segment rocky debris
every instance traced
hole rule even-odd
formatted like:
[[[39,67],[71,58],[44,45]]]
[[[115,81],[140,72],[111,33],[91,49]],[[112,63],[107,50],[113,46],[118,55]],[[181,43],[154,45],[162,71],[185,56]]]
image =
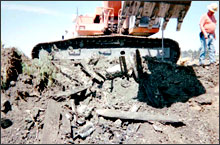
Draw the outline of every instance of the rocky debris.
[[[217,143],[219,131],[216,127],[219,118],[218,105],[218,90],[210,95],[213,91],[206,90],[218,86],[218,63],[214,66],[209,66],[209,69],[196,66],[190,66],[185,64],[182,66],[175,64],[160,61],[154,58],[144,57],[142,59],[137,51],[133,58],[122,57],[116,58],[109,58],[97,56],[87,60],[52,60],[44,59],[50,67],[45,65],[43,70],[38,64],[36,68],[49,75],[43,75],[48,81],[45,85],[40,87],[38,75],[43,74],[38,72],[33,74],[23,73],[18,75],[17,80],[10,81],[9,89],[2,91],[1,106],[2,114],[1,127],[6,129],[1,130],[3,143],[69,143],[73,144],[77,143],[81,144],[94,143],[92,144],[109,143],[198,143]],[[39,60],[27,60],[22,58],[22,63],[28,64],[30,68],[32,63],[40,63]],[[9,118],[13,123],[4,122],[5,118]],[[56,71],[50,71],[53,67]]]

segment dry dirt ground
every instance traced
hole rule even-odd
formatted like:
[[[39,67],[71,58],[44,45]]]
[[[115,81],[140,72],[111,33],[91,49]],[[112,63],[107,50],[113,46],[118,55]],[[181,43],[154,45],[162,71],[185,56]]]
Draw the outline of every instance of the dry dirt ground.
[[[123,143],[148,144],[152,143],[175,144],[201,143],[219,144],[219,59],[214,65],[201,67],[190,61],[183,66],[170,63],[161,62],[155,59],[147,58],[143,59],[142,73],[138,72],[138,79],[133,70],[128,68],[128,73],[123,74],[119,71],[115,71],[119,66],[119,59],[110,59],[97,56],[88,60],[75,60],[51,61],[47,55],[42,56],[39,60],[30,60],[14,48],[1,49],[1,143],[6,144],[51,143],[70,144],[81,143],[95,143],[99,144],[110,143]],[[132,66],[132,62],[128,67]]]

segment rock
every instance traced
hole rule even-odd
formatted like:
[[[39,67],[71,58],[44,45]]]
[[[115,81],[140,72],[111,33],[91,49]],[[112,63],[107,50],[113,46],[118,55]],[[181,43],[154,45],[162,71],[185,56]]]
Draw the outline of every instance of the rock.
[[[15,86],[16,82],[15,84],[15,81],[11,81],[10,84],[11,86]]]
[[[3,107],[4,107],[3,110],[0,110],[6,114],[7,112],[12,110],[11,104],[8,100],[4,102]]]
[[[1,126],[4,130],[5,129],[11,126],[13,123],[10,119],[2,118],[1,119]]]
[[[118,119],[114,122],[114,126],[118,127],[117,128],[121,127],[122,121],[119,119]]]
[[[83,128],[79,131],[79,135],[83,138],[85,138],[91,134],[95,129],[93,123],[91,122],[87,122],[85,126],[83,126]]]
[[[99,123],[100,125],[104,125],[105,123],[105,119],[103,117],[99,117]]]

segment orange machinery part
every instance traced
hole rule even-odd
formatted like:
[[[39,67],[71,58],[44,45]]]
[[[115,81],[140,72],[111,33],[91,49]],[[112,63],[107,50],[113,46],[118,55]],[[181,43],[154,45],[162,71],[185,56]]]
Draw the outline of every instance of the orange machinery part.
[[[97,23],[94,23],[94,16],[79,16],[77,20],[76,29],[76,30],[78,34],[78,35],[82,36],[97,35],[103,34],[103,31],[102,33],[101,29],[103,26],[102,22],[101,24],[99,23],[95,24]]]
[[[97,35],[102,35],[103,33],[103,31],[102,31],[106,22],[104,24],[103,20],[100,20],[100,23],[94,23],[94,19],[96,15],[101,15],[103,10],[103,7],[97,7],[94,15],[92,16],[79,16],[77,22],[76,30],[78,34],[82,36]],[[159,30],[159,28],[154,28],[150,29],[143,27],[135,27],[137,28],[133,28],[129,29],[129,34],[131,35],[148,36],[157,33]],[[104,9],[114,9],[114,16],[117,17],[119,13],[118,13],[121,8],[121,1],[104,1]]]
[[[149,29],[145,27],[135,27],[137,28],[133,28],[129,29],[129,33],[130,35],[145,36],[149,36],[158,32],[159,32],[159,28],[155,28]]]
[[[114,16],[118,16],[118,13],[121,8],[121,5],[122,1],[104,1],[104,8],[113,8],[114,10]]]

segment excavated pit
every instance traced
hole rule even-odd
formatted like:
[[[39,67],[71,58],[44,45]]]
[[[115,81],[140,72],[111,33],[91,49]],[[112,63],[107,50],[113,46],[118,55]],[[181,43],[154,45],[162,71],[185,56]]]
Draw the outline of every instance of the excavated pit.
[[[176,143],[219,143],[219,67],[218,58],[216,64],[212,66],[202,67],[195,65],[179,66],[175,64],[162,62],[151,58],[147,58],[143,59],[143,74],[137,84],[137,79],[133,79],[132,69],[128,69],[127,75],[118,71],[120,63],[119,58],[111,59],[98,56],[90,59],[78,60],[68,60],[50,61],[49,57],[39,60],[29,60],[23,57],[19,63],[26,64],[26,71],[19,74],[13,85],[9,85],[8,90],[1,90],[1,143],[16,143],[20,144],[35,143],[69,143],[74,144],[99,143],[136,143],[134,144],[163,143],[167,144]],[[7,51],[14,49],[2,49],[2,72],[6,72],[9,64],[7,60],[11,55]],[[39,84],[41,79],[49,79],[43,89],[39,91]],[[35,72],[30,74],[27,68],[32,68]],[[45,61],[46,63],[40,67],[38,65]],[[129,61],[126,66],[134,66],[129,64]],[[44,77],[39,77],[41,73]]]

